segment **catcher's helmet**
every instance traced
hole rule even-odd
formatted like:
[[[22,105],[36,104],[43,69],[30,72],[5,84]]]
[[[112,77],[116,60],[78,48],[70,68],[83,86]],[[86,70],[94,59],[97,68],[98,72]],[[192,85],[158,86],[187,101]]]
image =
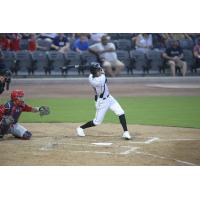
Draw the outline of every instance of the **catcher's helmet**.
[[[94,75],[92,76],[95,76],[97,71],[100,71],[102,69],[100,64],[95,62],[93,62],[92,64],[91,62],[90,69],[90,73]]]
[[[8,69],[1,69],[0,71],[0,75],[5,77],[10,78],[12,74],[10,70]]]
[[[11,100],[16,101],[17,100],[21,100],[22,97],[23,99],[24,95],[24,91],[20,90],[13,90],[11,93]]]

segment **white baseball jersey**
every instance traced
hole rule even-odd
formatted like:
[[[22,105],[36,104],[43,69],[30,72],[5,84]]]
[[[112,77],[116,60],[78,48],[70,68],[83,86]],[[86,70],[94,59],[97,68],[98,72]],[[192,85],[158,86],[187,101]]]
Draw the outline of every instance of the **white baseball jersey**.
[[[98,98],[96,102],[96,115],[92,122],[96,125],[97,125],[101,124],[108,109],[112,110],[115,114],[119,116],[123,114],[124,114],[124,112],[123,110],[115,98],[114,98],[109,94],[109,90],[106,81],[107,83],[106,78],[104,74],[98,77],[93,77],[93,76],[91,73],[89,76],[89,81],[92,87],[93,87]]]

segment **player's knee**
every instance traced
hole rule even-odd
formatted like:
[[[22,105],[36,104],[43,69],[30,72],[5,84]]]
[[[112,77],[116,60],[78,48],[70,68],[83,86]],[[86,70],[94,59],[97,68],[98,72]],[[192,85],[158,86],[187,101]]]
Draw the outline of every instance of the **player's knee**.
[[[101,121],[99,120],[94,119],[93,122],[94,125],[96,126],[101,124],[102,123],[102,119]]]
[[[116,115],[119,116],[126,114],[125,113],[123,109],[120,109],[116,111]]]
[[[23,135],[23,137],[22,138],[26,140],[28,140],[32,137],[32,133],[28,131],[26,131]]]

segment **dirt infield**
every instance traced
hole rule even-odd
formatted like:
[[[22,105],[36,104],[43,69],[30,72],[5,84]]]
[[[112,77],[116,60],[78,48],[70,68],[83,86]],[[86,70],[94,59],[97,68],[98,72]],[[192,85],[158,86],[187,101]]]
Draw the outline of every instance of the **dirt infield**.
[[[121,126],[112,124],[106,124],[87,130],[87,136],[84,138],[75,137],[75,129],[79,124],[65,124],[61,123],[57,124],[52,123],[48,124],[24,124],[33,134],[31,141],[24,141],[16,139],[11,136],[7,136],[3,141],[0,141],[0,165],[200,165],[200,129],[179,128],[150,126],[129,125],[129,129],[133,137],[132,141],[126,141],[121,138]],[[115,79],[109,80],[109,87],[112,94],[117,97],[124,96],[166,96],[170,95],[179,96],[200,96],[200,78],[179,79],[181,78],[156,79],[152,78],[148,79],[132,79]],[[86,97],[93,97],[93,93],[87,82],[87,79],[83,79],[71,80],[73,79],[57,80],[50,79],[44,80],[30,79],[20,80],[17,79],[12,81],[11,89],[24,89],[27,98],[35,98]],[[2,96],[8,97],[9,93],[5,92]]]
[[[10,135],[6,136],[5,140],[0,142],[0,165],[182,165],[200,165],[200,159],[199,155],[200,149],[200,130],[196,129],[164,127],[129,125],[129,129],[134,139],[128,141],[121,138],[121,129],[120,125],[106,124],[94,128],[88,129],[84,138],[77,137],[75,134],[75,129],[79,124],[63,124],[65,123],[56,124],[50,123],[52,124],[24,124],[27,128],[33,132],[33,138],[29,141],[19,140],[14,138]]]

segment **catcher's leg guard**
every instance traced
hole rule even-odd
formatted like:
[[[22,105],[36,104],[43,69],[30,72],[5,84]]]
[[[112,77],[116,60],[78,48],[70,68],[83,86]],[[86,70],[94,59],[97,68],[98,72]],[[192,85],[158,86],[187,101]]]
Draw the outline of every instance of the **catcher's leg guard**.
[[[31,138],[32,134],[31,132],[27,131],[23,134],[22,139],[29,140]]]

